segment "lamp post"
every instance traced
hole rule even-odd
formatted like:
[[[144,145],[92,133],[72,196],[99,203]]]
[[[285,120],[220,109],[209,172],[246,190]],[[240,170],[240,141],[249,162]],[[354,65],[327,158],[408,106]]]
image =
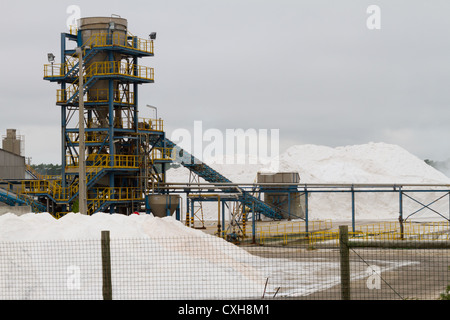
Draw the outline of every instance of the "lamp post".
[[[79,125],[79,212],[82,214],[87,214],[87,208],[86,185],[86,175],[85,138],[84,115],[84,91],[83,72],[84,74],[83,65],[83,51],[81,47],[77,47],[76,50],[79,60]]]
[[[50,64],[51,62],[52,75],[51,73],[52,77],[54,74],[53,70],[53,66],[55,59],[55,58],[54,54],[50,53],[48,53],[48,60]]]
[[[146,106],[149,108],[151,108],[155,110],[155,120],[157,120],[158,119],[157,114],[157,107],[150,105],[147,104]]]

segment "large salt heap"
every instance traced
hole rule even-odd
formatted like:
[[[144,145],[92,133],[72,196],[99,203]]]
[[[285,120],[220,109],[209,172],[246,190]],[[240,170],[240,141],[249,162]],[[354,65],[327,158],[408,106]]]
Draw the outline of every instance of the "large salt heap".
[[[279,171],[296,172],[300,174],[301,183],[314,184],[444,184],[450,184],[450,178],[399,146],[385,143],[370,143],[366,144],[333,148],[314,145],[298,145],[290,148],[273,161],[272,165],[234,164],[227,164],[209,163],[212,167],[235,183],[254,183],[258,171],[274,172]],[[356,194],[356,217],[360,219],[397,219],[399,212],[398,193],[372,194]],[[317,194],[310,195],[309,208],[310,219],[351,219],[351,205],[350,194]],[[168,175],[168,181],[187,182],[189,178],[189,171],[183,167],[169,170]],[[216,220],[215,207],[204,204],[204,214],[207,219]],[[406,199],[404,205],[405,214],[420,209],[420,205]],[[427,204],[434,200],[439,195],[435,194],[416,195],[419,200]],[[414,217],[437,217],[430,210],[423,210]],[[435,203],[439,211],[442,202]],[[448,207],[448,203],[443,206]]]
[[[70,213],[57,220],[47,213],[36,214],[30,213],[20,216],[6,214],[0,216],[0,248],[2,267],[0,274],[0,299],[102,299],[101,282],[102,278],[100,240],[101,231],[109,229],[111,236],[111,256],[114,299],[187,299],[243,298],[259,296],[264,288],[265,275],[250,263],[256,259],[244,250],[222,239],[185,226],[171,217],[160,218],[145,214],[128,216],[117,214],[97,213],[91,216]],[[67,283],[74,270],[79,274],[78,284],[75,289],[72,283]]]
[[[305,145],[293,146],[279,156],[279,171],[298,171],[301,176],[301,182],[306,183],[358,183],[363,184],[378,183],[401,184],[420,184],[424,183],[435,184],[445,184],[450,183],[450,179],[441,172],[428,165],[422,160],[396,145],[381,143],[371,143],[367,144],[332,148],[323,146]]]

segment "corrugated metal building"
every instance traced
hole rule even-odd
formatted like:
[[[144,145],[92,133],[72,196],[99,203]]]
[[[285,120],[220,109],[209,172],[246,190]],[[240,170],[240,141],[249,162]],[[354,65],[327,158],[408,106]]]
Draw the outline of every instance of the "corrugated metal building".
[[[25,157],[16,154],[12,152],[7,151],[3,149],[0,149],[0,180],[17,180],[24,179],[26,175]],[[12,207],[6,204],[0,202],[0,214],[9,213],[14,213],[20,215],[26,213],[31,212],[31,206],[18,206]],[[9,191],[15,192],[16,187]],[[1,186],[3,187],[8,189],[8,186]]]
[[[26,170],[25,161],[25,157],[16,154],[5,150],[0,148],[0,179],[8,180],[9,179],[25,179],[25,168]]]

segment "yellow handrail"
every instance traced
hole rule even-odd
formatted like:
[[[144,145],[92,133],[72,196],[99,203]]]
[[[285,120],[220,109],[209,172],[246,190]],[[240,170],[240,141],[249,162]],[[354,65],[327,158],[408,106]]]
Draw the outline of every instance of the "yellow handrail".
[[[154,44],[153,40],[148,40],[136,37],[129,34],[126,36],[120,33],[111,34],[101,33],[95,33],[85,42],[85,46],[98,47],[117,46],[144,52],[146,53],[153,54],[154,52]]]
[[[159,160],[175,160],[176,156],[174,150],[176,149],[172,148],[168,148],[156,147],[152,149],[151,156],[152,161]]]
[[[157,119],[143,118],[139,118],[139,122],[138,127],[140,130],[149,131],[161,131],[161,133],[164,129],[164,126],[163,119]]]
[[[100,61],[91,63],[86,69],[84,75],[85,79],[95,76],[119,75],[136,78],[145,80],[154,81],[154,69],[149,67],[134,64],[122,61]],[[67,64],[54,63],[56,64],[48,64],[44,65],[44,78],[53,77],[63,77],[69,71]],[[78,78],[71,84],[74,94],[77,90]]]
[[[120,155],[98,154],[92,154],[87,157],[86,162],[86,167],[89,168],[139,168],[140,160],[140,156],[124,155]],[[67,156],[67,168],[75,168],[79,166],[79,158],[77,157]]]
[[[73,35],[77,35],[78,33],[78,26],[76,25],[70,25],[69,28],[69,34]]]
[[[44,67],[44,76],[45,78],[52,77],[61,77],[65,76],[68,71],[67,66],[66,64],[56,63],[52,63],[54,64],[45,64]]]
[[[276,233],[299,233],[306,232],[306,223],[302,221],[294,221],[296,222],[291,222],[271,224],[264,226],[258,227],[257,232]],[[308,231],[317,231],[331,229],[332,227],[332,221],[328,219],[329,220],[313,220],[308,222]]]
[[[87,94],[84,97],[84,102],[87,103],[101,103],[101,102],[105,103],[109,101],[109,89],[89,89]],[[113,98],[115,103],[133,105],[135,101],[133,92],[129,92],[122,90],[114,90]],[[78,86],[71,86],[66,89],[57,89],[57,103],[64,103],[78,91]]]
[[[91,63],[85,72],[85,77],[89,78],[93,76],[112,75],[120,75],[137,78],[148,80],[154,80],[154,69],[149,67],[143,66],[121,61],[100,61],[98,62]]]

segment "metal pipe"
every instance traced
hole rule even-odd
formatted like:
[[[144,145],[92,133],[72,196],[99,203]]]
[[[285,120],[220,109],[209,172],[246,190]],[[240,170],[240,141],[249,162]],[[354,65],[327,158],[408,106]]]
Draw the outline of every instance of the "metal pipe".
[[[450,188],[450,184],[384,184],[335,184],[331,183],[327,184],[318,184],[284,183],[231,183],[221,183],[217,182],[211,183],[208,182],[204,183],[170,183],[163,183],[160,185],[194,185],[206,185],[210,187],[217,186],[251,186],[255,187],[260,186],[295,186],[305,188],[352,188],[350,187],[359,188],[378,188],[383,187],[387,188],[410,187],[443,187]],[[395,190],[389,190],[393,192],[398,192]],[[446,190],[447,192],[450,190]]]

